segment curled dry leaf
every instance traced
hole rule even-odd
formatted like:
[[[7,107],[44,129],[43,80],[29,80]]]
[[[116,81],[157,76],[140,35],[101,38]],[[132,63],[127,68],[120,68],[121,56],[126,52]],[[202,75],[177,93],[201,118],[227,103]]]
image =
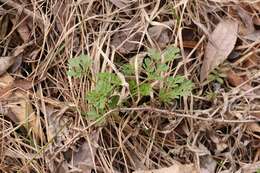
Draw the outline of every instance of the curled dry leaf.
[[[200,79],[201,81],[205,80],[210,72],[227,59],[228,55],[231,53],[234,48],[237,38],[238,26],[238,22],[231,20],[223,20],[218,24],[213,32],[210,36],[209,40],[210,40],[207,44],[204,58],[200,74]]]
[[[177,163],[172,166],[167,168],[163,168],[154,170],[147,170],[135,171],[132,173],[198,173],[198,172],[193,164],[183,164]]]

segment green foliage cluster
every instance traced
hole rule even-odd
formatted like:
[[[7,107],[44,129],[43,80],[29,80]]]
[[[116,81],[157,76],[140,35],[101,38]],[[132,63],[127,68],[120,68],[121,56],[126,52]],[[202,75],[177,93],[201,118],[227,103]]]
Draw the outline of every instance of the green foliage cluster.
[[[82,55],[76,57],[68,60],[68,68],[69,68],[67,72],[67,75],[71,77],[79,78],[87,74],[88,72],[92,62],[89,56],[87,55],[82,54]]]
[[[141,97],[146,96],[153,94],[158,101],[162,103],[170,104],[174,99],[177,99],[190,93],[193,87],[193,83],[189,80],[188,80],[183,76],[179,75],[173,76],[164,74],[171,74],[173,69],[171,67],[174,60],[179,57],[179,50],[171,45],[162,52],[155,49],[148,49],[148,56],[144,58],[143,64],[139,67],[142,73],[139,80],[139,86],[133,78],[135,71],[134,67],[130,63],[124,64],[121,68],[123,74],[126,78],[129,84],[131,96],[135,98],[139,93]],[[95,86],[92,90],[87,93],[86,98],[89,108],[88,117],[92,119],[97,119],[110,109],[116,108],[119,104],[119,95],[121,88],[122,90],[121,82],[117,75],[113,73],[103,72],[98,74],[95,80]],[[86,55],[82,55],[69,60],[68,64],[69,68],[67,73],[69,77],[79,78],[87,74],[92,63],[90,57]],[[152,85],[156,82],[160,84],[159,88]]]

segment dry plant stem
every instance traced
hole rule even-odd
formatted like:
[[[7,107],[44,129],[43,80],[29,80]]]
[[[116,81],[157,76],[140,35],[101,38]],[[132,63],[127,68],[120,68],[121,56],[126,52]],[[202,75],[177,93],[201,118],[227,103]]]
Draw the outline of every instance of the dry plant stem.
[[[204,121],[220,123],[249,123],[260,122],[260,119],[239,120],[233,120],[221,119],[207,118],[195,116],[187,114],[182,114],[176,113],[166,110],[159,109],[150,107],[136,107],[134,108],[123,108],[113,109],[104,114],[103,116],[99,118],[95,121],[94,121],[87,126],[83,131],[88,129],[94,125],[107,116],[114,112],[123,111],[146,111],[159,113],[163,114],[170,115],[178,117],[195,119]],[[77,138],[79,136],[76,136],[73,138]]]
[[[11,0],[0,0],[0,2],[5,3],[10,6],[17,9],[23,9],[23,12],[29,16],[31,16],[31,17],[36,19],[36,20],[41,22],[43,24],[47,23],[45,22],[47,21],[44,21],[41,17],[37,15],[33,12],[23,7],[19,4]]]
[[[144,107],[140,108],[136,107],[137,108],[123,108],[112,110],[115,111],[117,110],[122,111],[145,111],[156,112],[158,113],[172,115],[177,117],[181,117],[195,119],[205,121],[215,122],[220,123],[245,123],[260,122],[260,119],[252,120],[234,120],[218,119],[210,118],[196,117],[192,115],[184,114],[175,113],[167,110],[165,110],[149,107]]]

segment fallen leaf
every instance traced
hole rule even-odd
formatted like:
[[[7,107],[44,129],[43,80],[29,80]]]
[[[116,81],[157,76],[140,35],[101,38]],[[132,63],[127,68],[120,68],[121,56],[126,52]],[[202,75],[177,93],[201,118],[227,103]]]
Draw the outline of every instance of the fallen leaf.
[[[260,39],[260,30],[257,30],[253,32],[244,36],[243,38],[244,38],[251,41],[259,41]]]
[[[215,171],[216,165],[217,167],[217,162],[209,155],[204,156],[200,157],[200,164],[201,166],[200,173],[214,173]]]
[[[260,17],[256,15],[256,16],[253,17],[253,23],[256,25],[260,26]]]
[[[73,155],[71,163],[74,166],[80,169],[81,169],[82,173],[91,173],[92,169],[93,168],[94,168],[95,159],[96,151],[97,147],[95,147],[95,144],[97,144],[99,137],[99,131],[93,131],[91,135],[90,133],[89,140],[84,141],[79,148],[78,151],[74,152]]]
[[[207,45],[203,62],[200,75],[200,79],[201,81],[205,80],[208,76],[210,72],[227,59],[228,55],[231,53],[234,48],[237,38],[238,26],[238,22],[231,20],[223,20],[218,24],[213,32],[210,36],[209,40],[210,40]]]
[[[138,26],[139,22],[140,22],[138,18],[133,18],[132,20],[122,26],[119,31],[116,31],[113,35],[111,41],[111,45],[116,48],[117,52],[121,53],[122,54],[128,54],[138,49],[140,45],[139,43],[142,37],[142,32],[138,31],[138,28],[135,26]]]
[[[258,59],[256,54],[254,54],[248,58],[243,62],[242,67],[250,69],[249,68],[257,67],[260,62],[260,59]]]
[[[257,123],[251,123],[249,124],[248,124],[247,128],[254,132],[260,132],[260,125]]]
[[[9,107],[11,111],[16,117],[18,121],[18,123],[22,123],[22,125],[26,127],[28,130],[29,131],[31,130],[34,136],[42,141],[44,141],[44,136],[40,121],[40,117],[34,111],[29,99],[26,94],[25,92],[20,91],[16,91],[13,95],[11,99],[13,101],[9,101],[7,106]]]
[[[177,163],[172,166],[167,168],[156,169],[154,170],[147,170],[135,171],[132,173],[198,173],[198,172],[193,164],[183,164]]]
[[[0,27],[1,25],[0,32],[0,40],[3,40],[7,33],[9,21],[9,17],[6,15],[2,15],[4,16],[0,16]]]
[[[170,31],[169,27],[170,28],[173,26],[174,22],[175,21],[166,21],[168,22],[164,22],[160,25],[157,25],[153,26],[148,29],[148,34],[152,39],[152,40],[158,44],[160,48],[163,48],[167,46],[167,45],[170,41]]]
[[[231,69],[232,70],[227,71],[226,75],[227,75],[228,82],[234,87],[236,87],[243,83],[244,81],[245,80],[241,77]]]
[[[136,1],[137,0],[110,0],[110,2],[111,2],[117,7],[120,9],[124,8],[125,7],[130,5]]]
[[[15,61],[15,57],[11,56],[6,56],[4,57],[0,57],[0,75],[1,75],[7,71],[13,64]]]
[[[7,87],[12,85],[14,82],[14,80],[10,74],[6,73],[1,76],[0,77],[0,88],[1,90]]]
[[[245,82],[245,79],[241,77],[235,72],[231,69],[230,70],[226,72],[228,82],[229,82],[231,86],[236,87],[240,85]],[[252,87],[248,84],[243,84],[245,85],[241,86],[241,89],[246,90],[244,91],[251,89]]]
[[[113,45],[119,53],[124,54],[128,54],[138,49],[139,45],[138,42],[140,41],[142,34],[143,33],[137,32],[132,33],[129,29],[125,31],[120,31],[113,36],[112,39],[111,45]]]
[[[237,9],[239,17],[242,19],[243,25],[240,25],[239,29],[239,33],[242,35],[246,35],[251,33],[255,31],[254,25],[253,23],[253,19],[252,15],[249,15],[248,12],[239,6],[238,5]]]
[[[11,111],[6,112],[6,115],[12,120],[17,123],[22,123],[27,128],[29,132],[31,129],[36,138],[42,140],[40,141],[44,141],[44,137],[42,129],[40,123],[40,116],[36,115],[30,102],[30,101],[25,92],[21,91],[16,91],[12,92],[9,92],[7,96],[0,100],[4,103],[3,107],[8,109]],[[1,97],[1,92],[6,89],[10,90],[14,84],[14,80],[15,81],[12,77],[12,76],[7,73],[1,76],[0,77],[0,95]]]
[[[18,20],[14,18],[11,18],[11,22],[12,22],[15,28],[17,28],[17,31],[19,34],[24,43],[27,43],[29,41],[30,37],[30,30],[28,26],[28,24],[30,24],[31,23],[32,25],[32,21],[29,21],[28,17],[25,21],[23,18],[22,18]],[[22,19],[23,21],[21,24]],[[17,26],[15,25],[20,24]]]

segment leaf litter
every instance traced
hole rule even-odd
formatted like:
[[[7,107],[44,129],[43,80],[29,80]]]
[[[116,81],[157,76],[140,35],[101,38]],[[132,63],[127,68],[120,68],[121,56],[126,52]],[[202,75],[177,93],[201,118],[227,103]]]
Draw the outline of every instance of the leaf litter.
[[[0,172],[114,172],[119,173],[138,172],[159,172],[163,173],[174,172],[202,172],[206,173],[221,172],[259,172],[259,92],[259,23],[259,2],[210,0],[202,1],[129,1],[124,0],[78,1],[65,0],[60,2],[52,1],[44,3],[28,0],[23,2],[16,0],[0,0],[0,40],[0,149]],[[106,109],[98,119],[91,119],[88,115],[91,106],[86,96],[96,88],[97,82],[94,76],[100,72],[107,74],[116,73],[123,85],[116,86],[104,107],[109,108],[110,104],[117,101],[115,96],[124,95],[115,109]],[[181,97],[172,99],[175,94],[192,85],[192,91]],[[75,66],[71,65],[70,60],[81,55],[83,59]],[[163,104],[158,97],[158,93],[171,101]],[[164,94],[159,91],[168,86],[170,82],[176,87],[166,89]],[[137,94],[130,94],[127,88],[129,82],[129,90],[135,90]],[[91,60],[93,63],[84,64],[85,60]],[[170,45],[175,47],[168,52]],[[152,80],[147,76],[152,74]],[[158,74],[152,72],[157,69]],[[193,85],[186,81],[192,81]]]
[[[235,21],[228,19],[227,20],[223,20],[217,25],[215,29],[210,36],[209,42],[208,42],[206,47],[205,52],[203,63],[201,68],[200,79],[202,81],[206,79],[208,75],[212,70],[216,68],[227,59],[228,56],[234,48],[236,43],[238,31],[238,23]]]

